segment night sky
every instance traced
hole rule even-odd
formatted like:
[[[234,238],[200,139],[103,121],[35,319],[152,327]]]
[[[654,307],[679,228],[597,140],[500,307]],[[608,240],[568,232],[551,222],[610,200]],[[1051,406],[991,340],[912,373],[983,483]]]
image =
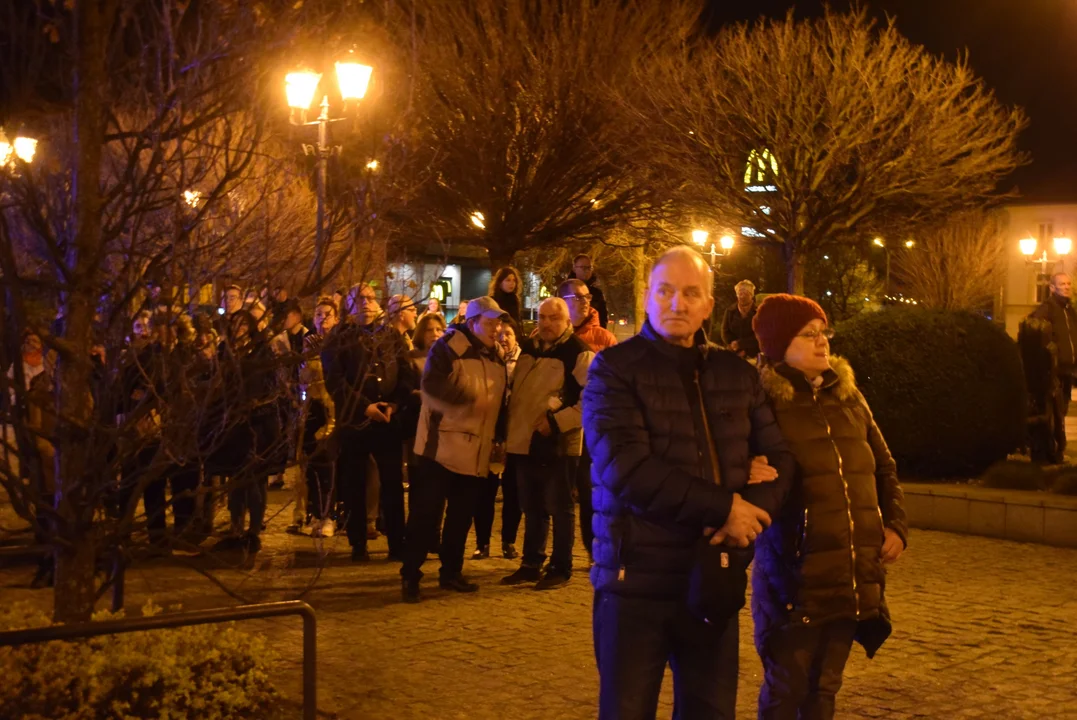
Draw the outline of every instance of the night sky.
[[[1077,202],[1077,0],[873,0],[866,4],[871,13],[883,19],[887,13],[896,17],[897,26],[907,38],[926,47],[930,52],[952,58],[961,50],[968,50],[970,63],[1004,103],[1022,106],[1031,121],[1021,137],[1021,148],[1032,155],[1032,164],[1018,170],[1011,180],[1025,200],[1039,202],[1062,201]],[[751,20],[763,15],[780,18],[794,5],[799,17],[821,15],[822,0],[710,0],[713,24]],[[829,4],[836,9],[849,8],[850,0],[834,0]]]

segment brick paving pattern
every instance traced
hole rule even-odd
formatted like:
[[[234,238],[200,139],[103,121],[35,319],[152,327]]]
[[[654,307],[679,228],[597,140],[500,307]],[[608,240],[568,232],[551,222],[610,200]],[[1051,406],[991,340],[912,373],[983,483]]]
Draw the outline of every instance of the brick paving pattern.
[[[498,558],[465,562],[465,573],[482,585],[479,593],[463,596],[436,589],[436,559],[428,562],[421,605],[399,603],[398,565],[386,563],[384,538],[372,544],[373,563],[357,567],[349,562],[345,538],[329,540],[321,555],[310,538],[285,535],[290,510],[271,518],[264,549],[253,566],[216,573],[226,586],[249,602],[293,598],[306,588],[304,598],[317,608],[319,621],[319,706],[327,718],[456,718],[587,718],[595,716],[597,679],[591,644],[591,589],[583,571],[568,586],[549,592],[497,585],[517,564]],[[855,647],[837,709],[840,718],[1077,718],[1077,653],[1070,643],[1077,621],[1077,551],[925,531],[914,531],[911,549],[891,572],[888,591],[896,632],[872,662]],[[143,563],[128,575],[128,607],[137,608],[149,594],[160,604],[182,603],[186,610],[237,602],[176,559]],[[279,685],[289,697],[299,697],[300,626],[297,620],[245,622],[244,627],[270,635],[281,656],[275,667]],[[741,613],[741,678],[738,718],[752,718],[761,669],[751,642],[751,615]],[[30,599],[47,603],[50,592],[27,590],[28,569],[10,568],[0,572],[0,600]],[[671,716],[671,680],[667,675],[659,717]],[[211,568],[214,560],[199,559],[200,567]],[[279,505],[289,494],[271,493]]]

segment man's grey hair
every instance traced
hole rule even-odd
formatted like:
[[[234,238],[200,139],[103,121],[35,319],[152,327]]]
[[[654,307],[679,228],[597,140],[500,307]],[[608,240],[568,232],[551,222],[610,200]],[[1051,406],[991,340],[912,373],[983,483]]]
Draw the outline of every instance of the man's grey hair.
[[[650,279],[659,267],[674,260],[681,260],[694,264],[706,278],[702,286],[706,297],[711,298],[713,294],[713,272],[706,260],[696,249],[686,245],[678,245],[669,249],[656,259],[650,270],[648,283],[652,284]]]
[[[737,283],[734,288],[735,292],[739,294],[742,288],[749,288],[754,293],[756,286],[749,280],[745,279]]]
[[[388,313],[391,315],[395,315],[408,308],[416,306],[413,300],[410,296],[403,294],[397,294],[392,296],[391,296],[388,302]]]

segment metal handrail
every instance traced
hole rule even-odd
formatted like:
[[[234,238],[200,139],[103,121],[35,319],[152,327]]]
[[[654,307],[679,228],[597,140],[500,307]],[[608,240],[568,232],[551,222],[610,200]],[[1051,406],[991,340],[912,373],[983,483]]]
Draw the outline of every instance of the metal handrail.
[[[259,619],[287,615],[300,615],[303,619],[303,720],[315,720],[317,708],[316,667],[316,618],[313,608],[304,601],[283,601],[178,613],[167,613],[153,616],[60,625],[4,632],[0,632],[0,647],[13,647],[50,641],[79,639],[107,635],[217,623],[239,620]]]

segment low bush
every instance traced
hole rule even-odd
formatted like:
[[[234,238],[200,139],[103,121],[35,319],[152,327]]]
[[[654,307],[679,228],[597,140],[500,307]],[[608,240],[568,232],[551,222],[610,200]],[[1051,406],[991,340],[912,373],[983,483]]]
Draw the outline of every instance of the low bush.
[[[981,482],[984,487],[999,489],[1034,490],[1048,490],[1052,481],[1042,466],[1028,461],[1016,460],[1005,460],[991,466],[981,478]]]
[[[1024,444],[1027,403],[1024,377],[1016,344],[999,326],[973,313],[922,309],[917,307],[895,307],[872,313],[863,313],[839,326],[833,351],[847,358],[857,374],[858,385],[865,396],[903,474],[929,478],[974,478]]]
[[[0,717],[28,720],[169,719],[243,720],[281,717],[279,697],[271,684],[267,668],[271,655],[264,638],[244,634],[230,625],[199,626],[116,635],[69,642],[56,641],[0,650]],[[48,626],[51,620],[36,607],[23,603],[0,608],[0,631]],[[151,604],[143,608],[143,614],[156,614],[160,609]],[[119,617],[108,613],[98,613],[95,621]]]

